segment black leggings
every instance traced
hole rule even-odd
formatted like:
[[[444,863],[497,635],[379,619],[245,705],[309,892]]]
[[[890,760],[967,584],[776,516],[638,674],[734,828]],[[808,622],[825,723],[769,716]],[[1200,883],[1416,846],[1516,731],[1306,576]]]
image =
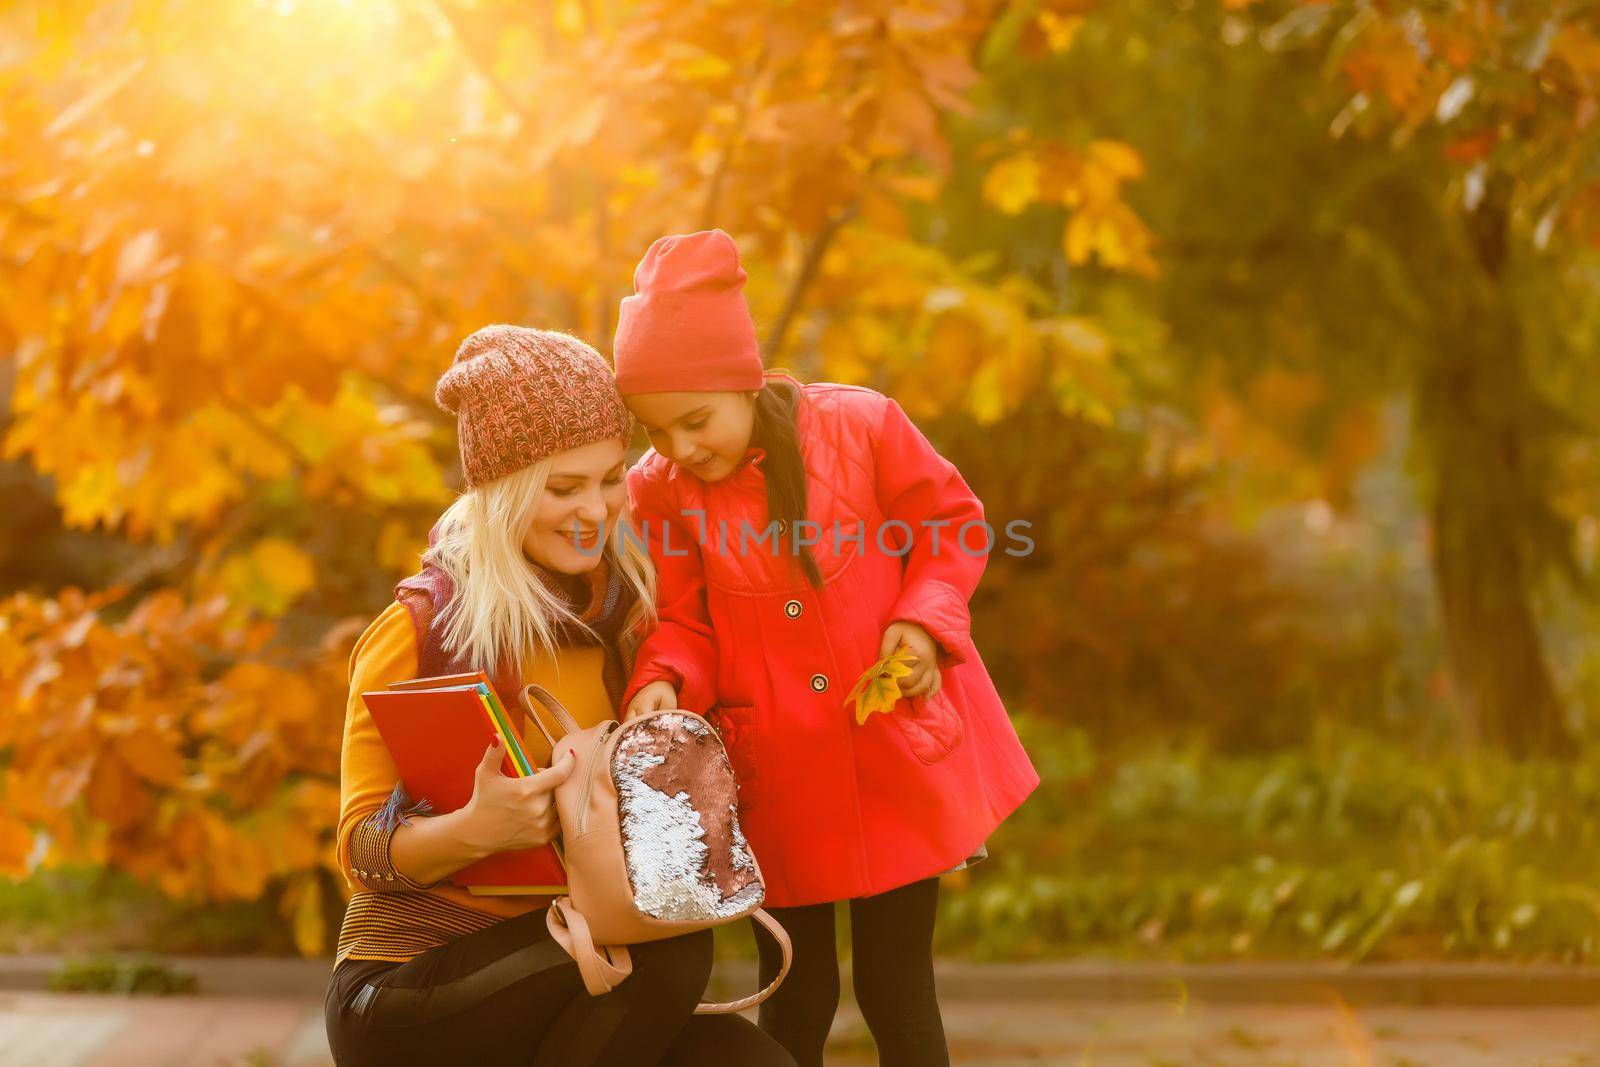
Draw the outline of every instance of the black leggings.
[[[880,1067],[945,1067],[949,1060],[932,967],[932,937],[937,907],[938,879],[933,877],[880,895],[850,900],[854,996],[877,1046]],[[759,1009],[760,1028],[783,1044],[800,1067],[819,1067],[840,996],[835,933],[835,904],[770,909],[793,941],[793,966],[784,983]],[[762,986],[775,976],[782,959],[776,943],[761,927],[755,926]]]
[[[538,909],[432,949],[405,963],[346,959],[335,969],[324,1004],[328,1038],[338,1067],[395,1067],[467,1063],[480,1067],[600,1067],[604,1065],[748,1065],[752,1067],[793,1067],[791,1056],[747,1020],[736,1015],[693,1015],[712,968],[712,934],[707,932],[630,947],[634,973],[613,991],[598,998],[587,994],[576,966],[548,935],[545,909]]]

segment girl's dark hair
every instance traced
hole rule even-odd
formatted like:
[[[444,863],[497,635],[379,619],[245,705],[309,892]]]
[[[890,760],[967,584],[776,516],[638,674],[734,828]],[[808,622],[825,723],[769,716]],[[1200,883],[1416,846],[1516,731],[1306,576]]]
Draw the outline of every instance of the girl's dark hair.
[[[807,487],[797,428],[797,416],[801,395],[798,382],[786,377],[771,377],[757,394],[751,443],[765,451],[762,467],[765,478],[769,520],[779,522],[780,538],[794,546],[799,523],[807,517]],[[793,550],[796,561],[806,579],[813,588],[821,588],[822,582],[819,568],[808,545]]]

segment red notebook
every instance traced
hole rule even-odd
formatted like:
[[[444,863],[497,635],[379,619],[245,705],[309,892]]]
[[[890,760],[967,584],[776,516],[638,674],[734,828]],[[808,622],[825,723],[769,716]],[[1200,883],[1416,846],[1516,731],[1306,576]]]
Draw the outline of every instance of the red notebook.
[[[522,752],[521,742],[486,676],[480,673],[425,678],[393,684],[385,690],[361,693],[412,800],[427,799],[438,815],[464,807],[472,797],[475,768],[494,737],[499,734],[507,750],[501,773],[520,777],[535,770]],[[450,877],[452,882],[480,895],[536,894],[558,896],[566,891],[566,876],[557,848],[553,845],[501,852],[466,866]]]

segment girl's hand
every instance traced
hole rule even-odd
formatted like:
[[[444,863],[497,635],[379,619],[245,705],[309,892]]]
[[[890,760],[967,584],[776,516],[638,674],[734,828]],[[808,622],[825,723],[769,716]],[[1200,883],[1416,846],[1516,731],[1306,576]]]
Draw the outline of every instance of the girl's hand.
[[[918,696],[931,697],[938,693],[943,685],[937,661],[938,645],[924,628],[912,622],[900,620],[894,622],[885,630],[880,646],[880,657],[889,656],[903,643],[917,655],[911,674],[901,679],[901,694],[906,697]]]
[[[546,845],[561,831],[552,793],[572,772],[576,759],[570,748],[560,761],[550,768],[522,778],[507,777],[499,770],[506,751],[497,737],[487,750],[476,769],[473,796],[464,809],[463,834],[484,854]]]
[[[649,683],[640,689],[625,711],[624,721],[649,713],[666,710],[678,709],[678,695],[672,683],[662,680]]]

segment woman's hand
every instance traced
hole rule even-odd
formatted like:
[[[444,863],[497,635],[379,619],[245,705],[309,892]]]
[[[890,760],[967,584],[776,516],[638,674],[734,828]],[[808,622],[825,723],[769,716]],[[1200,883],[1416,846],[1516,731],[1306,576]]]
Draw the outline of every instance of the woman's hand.
[[[885,631],[880,646],[880,658],[890,655],[903,643],[917,656],[911,674],[901,679],[900,691],[903,697],[923,696],[931,697],[937,694],[943,685],[937,661],[938,645],[924,628],[912,622],[901,620],[893,622]]]
[[[475,846],[486,854],[545,845],[559,834],[560,829],[552,792],[572,773],[576,759],[570,748],[557,763],[528,777],[516,778],[502,774],[500,768],[506,751],[497,737],[487,750],[476,769],[473,796],[464,809],[462,832]]]
[[[643,715],[664,710],[673,710],[678,708],[678,695],[672,683],[662,680],[649,683],[641,688],[625,710],[624,721]]]

